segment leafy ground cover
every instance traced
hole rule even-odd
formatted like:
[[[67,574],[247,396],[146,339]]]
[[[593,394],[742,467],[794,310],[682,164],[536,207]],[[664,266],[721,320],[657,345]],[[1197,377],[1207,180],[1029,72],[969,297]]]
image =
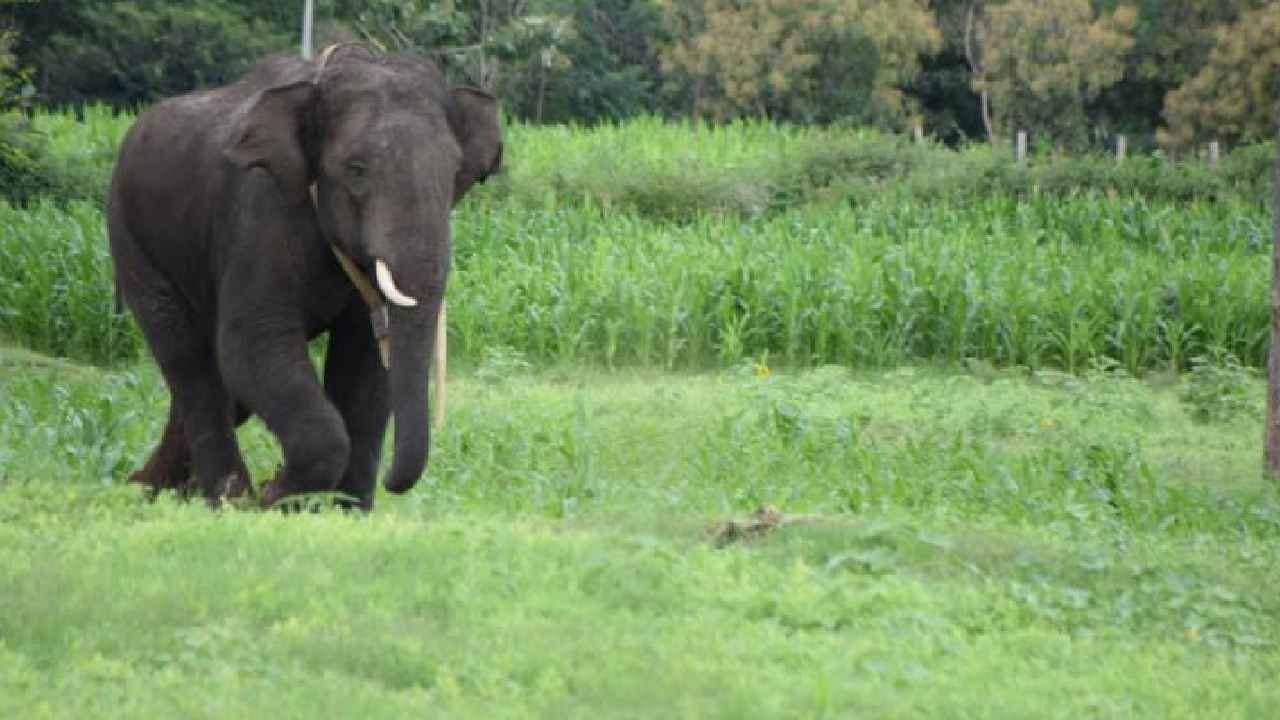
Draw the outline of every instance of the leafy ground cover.
[[[382,496],[373,515],[212,512],[168,498],[150,504],[121,480],[144,456],[164,417],[165,392],[146,364],[104,371],[11,349],[0,354],[0,715],[25,717],[400,716],[426,713],[469,717],[790,717],[870,715],[889,717],[1261,717],[1275,705],[1279,649],[1280,492],[1259,474],[1261,385],[1249,372],[1231,364],[1137,380],[1110,369],[1071,375],[970,364],[966,372],[913,367],[871,372],[832,367],[784,373],[749,363],[711,374],[583,370],[564,365],[534,371],[517,352],[491,351],[457,380],[423,485],[405,497]],[[252,423],[240,432],[255,477],[268,475],[279,458],[268,436]],[[725,522],[750,519],[764,505],[796,520],[757,534],[726,538]]]

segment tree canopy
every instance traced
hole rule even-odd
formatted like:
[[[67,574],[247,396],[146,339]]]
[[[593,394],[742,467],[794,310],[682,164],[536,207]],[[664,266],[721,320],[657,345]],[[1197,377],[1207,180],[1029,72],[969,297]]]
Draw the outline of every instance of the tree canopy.
[[[1274,126],[1280,3],[1270,0],[434,0],[316,0],[317,41],[356,40],[434,55],[455,79],[495,90],[509,113],[536,122],[600,122],[645,113],[724,120],[745,116],[799,123],[874,125],[898,130],[921,120],[927,130],[951,141],[993,139],[1023,128],[1059,145],[1081,146],[1106,142],[1112,133],[1125,132],[1178,146],[1214,137],[1229,141],[1267,135]],[[54,105],[98,100],[126,108],[234,78],[265,53],[297,49],[302,0],[42,0],[35,2],[0,0],[0,93]]]

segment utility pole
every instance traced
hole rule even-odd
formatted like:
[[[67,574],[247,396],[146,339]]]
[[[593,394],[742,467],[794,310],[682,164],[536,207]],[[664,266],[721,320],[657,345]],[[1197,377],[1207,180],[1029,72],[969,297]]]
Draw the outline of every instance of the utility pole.
[[[305,0],[304,7],[301,43],[301,55],[304,60],[311,60],[313,53],[313,47],[312,34],[314,14],[314,0]]]
[[[1265,468],[1273,478],[1280,477],[1280,356],[1280,282],[1280,142],[1278,142],[1273,174],[1273,246],[1271,307],[1272,311],[1271,334],[1271,343],[1268,355],[1267,421],[1265,447]]]

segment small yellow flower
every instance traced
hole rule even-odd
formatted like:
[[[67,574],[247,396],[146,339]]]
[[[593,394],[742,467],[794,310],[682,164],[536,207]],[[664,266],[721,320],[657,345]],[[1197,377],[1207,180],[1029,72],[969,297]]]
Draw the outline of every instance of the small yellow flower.
[[[754,363],[754,373],[757,378],[763,379],[768,378],[771,374],[771,370],[765,363]]]

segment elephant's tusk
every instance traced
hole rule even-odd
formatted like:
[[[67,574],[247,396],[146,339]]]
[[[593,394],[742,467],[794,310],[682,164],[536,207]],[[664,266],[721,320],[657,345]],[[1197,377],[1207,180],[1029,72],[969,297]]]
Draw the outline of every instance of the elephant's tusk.
[[[402,293],[395,284],[390,270],[383,260],[376,260],[375,274],[378,285],[386,299],[394,304],[405,307],[414,307],[419,303],[416,299]]]

